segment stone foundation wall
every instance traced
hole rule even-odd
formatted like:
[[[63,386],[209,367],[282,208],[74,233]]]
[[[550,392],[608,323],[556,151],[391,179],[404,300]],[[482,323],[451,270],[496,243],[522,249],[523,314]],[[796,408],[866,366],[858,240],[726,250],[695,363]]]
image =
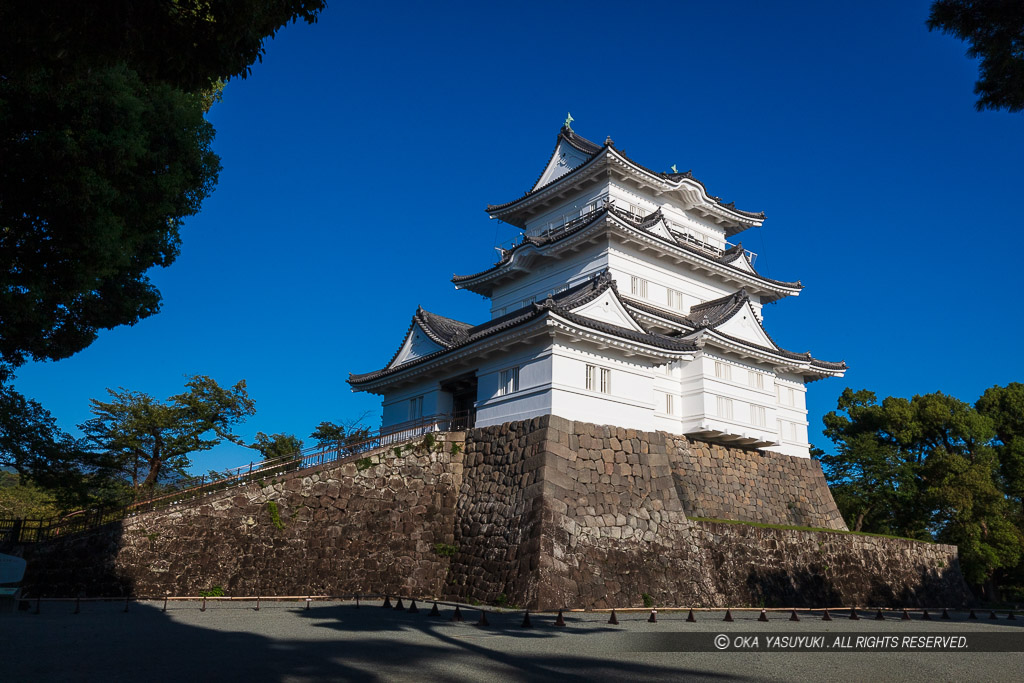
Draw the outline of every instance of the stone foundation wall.
[[[972,600],[961,577],[954,547],[836,532],[762,528],[748,524],[693,521],[686,514],[815,526],[841,525],[816,462],[689,443],[681,437],[575,422],[547,415],[532,420],[473,430],[463,435],[442,435],[438,445],[375,452],[366,464],[347,463],[222,492],[181,507],[144,514],[85,536],[21,548],[29,563],[24,587],[35,596],[192,594],[219,585],[232,595],[386,593],[498,602],[532,608],[641,606],[647,594],[660,606],[831,605],[962,605]]]
[[[387,591],[441,595],[450,558],[434,544],[454,544],[452,524],[462,476],[462,434],[447,435],[429,452],[422,446],[398,453],[388,448],[368,456],[369,460],[283,476],[280,480],[254,483],[208,496],[193,503],[138,515],[88,534],[21,548],[28,564],[23,586],[33,595],[53,596],[130,594],[139,596],[192,595],[219,585],[230,595],[293,595]]]
[[[850,605],[880,607],[959,606],[971,601],[960,571],[956,546],[873,536],[765,528],[742,524],[693,522],[693,533],[702,553],[704,573],[713,583],[714,604],[718,606],[752,605],[817,607]]]
[[[544,430],[537,430],[539,419],[473,430],[467,440],[461,489],[455,512],[454,541],[458,549],[450,565],[446,588],[448,597],[461,599],[500,600],[509,604],[531,605],[537,602],[537,574],[541,553],[540,529],[542,517],[543,457],[537,455]]]
[[[830,492],[819,462],[811,459],[734,448],[676,437],[668,437],[674,473],[680,478],[679,493],[687,516],[846,530],[846,526]]]

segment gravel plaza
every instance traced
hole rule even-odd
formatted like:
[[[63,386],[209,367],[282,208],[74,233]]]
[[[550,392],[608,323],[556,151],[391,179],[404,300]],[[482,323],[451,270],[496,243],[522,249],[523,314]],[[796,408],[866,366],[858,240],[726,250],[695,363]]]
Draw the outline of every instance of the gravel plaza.
[[[617,612],[618,625],[609,625],[609,612],[566,612],[564,627],[555,626],[556,614],[530,614],[531,628],[523,628],[523,611],[487,609],[488,626],[479,626],[480,607],[460,607],[464,622],[452,622],[453,606],[441,604],[440,616],[430,617],[431,603],[418,602],[419,613],[381,608],[381,601],[345,602],[261,601],[258,612],[254,601],[210,601],[203,612],[199,600],[170,602],[144,601],[128,603],[84,601],[77,608],[74,602],[45,601],[26,610],[0,615],[0,677],[6,681],[162,681],[201,680],[294,681],[355,680],[406,681],[603,680],[834,680],[989,681],[1015,679],[1024,666],[1024,619],[1009,620],[1004,610],[995,621],[979,609],[977,621],[958,611],[947,621],[936,612],[925,622],[916,611],[908,622],[892,611],[881,622],[865,611],[860,620],[850,620],[848,611],[834,611],[832,621],[823,621],[820,613],[799,611],[800,622],[789,621],[790,612],[769,611],[767,623],[758,620],[759,611],[733,611],[734,622],[723,622],[724,611],[696,611],[695,622],[687,622],[687,611],[660,611],[652,624],[649,610]],[[744,639],[813,634],[850,639],[862,634],[877,642],[888,636],[927,635],[966,637],[967,648],[956,652],[759,652],[713,651],[714,635]],[[987,634],[997,634],[999,652],[970,651]]]

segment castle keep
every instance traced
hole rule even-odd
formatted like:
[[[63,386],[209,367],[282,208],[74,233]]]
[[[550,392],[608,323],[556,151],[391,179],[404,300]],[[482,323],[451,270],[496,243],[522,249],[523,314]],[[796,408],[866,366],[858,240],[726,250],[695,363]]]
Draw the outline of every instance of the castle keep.
[[[690,173],[652,171],[627,157],[607,138],[602,146],[576,135],[567,124],[558,134],[554,151],[533,187],[517,200],[487,207],[489,215],[519,229],[519,236],[493,266],[475,274],[453,277],[454,285],[490,299],[491,319],[475,326],[418,309],[397,352],[382,370],[349,376],[353,389],[383,396],[383,428],[399,430],[428,416],[452,414],[458,427],[494,425],[548,415],[649,431],[659,431],[809,458],[805,396],[807,382],[843,375],[847,366],[779,348],[763,327],[763,304],[800,294],[802,284],[763,277],[754,267],[756,255],[729,240],[764,221],[764,214],[740,210],[714,196]]]

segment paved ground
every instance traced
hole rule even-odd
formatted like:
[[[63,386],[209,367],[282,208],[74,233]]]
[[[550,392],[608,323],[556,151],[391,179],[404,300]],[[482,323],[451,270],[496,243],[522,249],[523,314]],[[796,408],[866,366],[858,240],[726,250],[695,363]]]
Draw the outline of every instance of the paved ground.
[[[657,624],[647,623],[648,612],[618,613],[619,626],[609,626],[607,613],[570,613],[565,628],[553,627],[554,615],[532,615],[534,629],[521,628],[522,612],[488,613],[489,628],[475,626],[480,612],[467,608],[464,623],[451,622],[452,608],[443,606],[441,618],[429,618],[427,605],[417,614],[381,609],[379,602],[356,609],[352,603],[313,603],[309,610],[296,603],[262,603],[258,613],[251,602],[211,602],[204,613],[194,602],[171,602],[165,614],[160,603],[132,603],[127,614],[122,603],[83,603],[77,615],[71,603],[42,603],[41,613],[0,614],[0,681],[161,681],[220,680],[281,681],[360,680],[402,681],[605,680],[808,680],[995,681],[1018,680],[1024,668],[1024,618],[968,621],[965,614],[955,614],[952,621],[849,620],[839,613],[831,623],[805,613],[798,624],[787,620],[788,614],[772,614],[769,623],[757,622],[757,612],[736,613],[734,623],[722,622],[723,612],[697,613],[697,623],[686,623],[686,613],[659,613]],[[825,634],[830,642],[838,635],[890,636],[925,632],[976,638],[998,633],[1014,652],[718,652],[711,645],[715,634],[767,636]]]

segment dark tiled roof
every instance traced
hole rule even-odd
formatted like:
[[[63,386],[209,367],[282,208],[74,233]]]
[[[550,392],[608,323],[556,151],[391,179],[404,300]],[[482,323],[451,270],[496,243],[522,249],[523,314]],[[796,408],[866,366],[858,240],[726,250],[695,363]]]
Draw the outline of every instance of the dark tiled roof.
[[[591,220],[583,220],[566,230],[561,230],[553,235],[524,236],[522,241],[508,250],[502,250],[500,259],[491,267],[476,273],[462,276],[456,275],[450,280],[454,283],[465,282],[489,273],[499,268],[510,261],[516,251],[527,246],[541,247],[554,243],[579,232],[592,225],[608,213],[607,207],[592,213]]]
[[[808,362],[812,366],[821,370],[832,371],[845,370],[849,368],[844,361],[838,362],[832,362],[820,360],[813,357],[810,352],[800,353],[790,351],[776,347],[772,348],[766,347],[714,330],[715,334],[740,345],[789,359]]]
[[[583,283],[551,297],[540,303],[534,303],[505,315],[475,326],[434,315],[420,309],[414,317],[413,324],[427,315],[433,321],[439,319],[455,331],[445,348],[394,367],[387,367],[374,372],[362,374],[350,374],[348,382],[354,385],[374,380],[438,358],[448,352],[539,318],[548,313],[554,314],[574,324],[623,339],[672,352],[693,352],[697,350],[696,342],[645,332],[641,332],[596,320],[573,313],[569,310],[589,302],[610,288],[615,289],[615,284],[606,271]],[[394,362],[397,352],[388,365]]]
[[[755,220],[764,220],[765,212],[751,212],[737,209],[734,202],[725,203],[718,197],[711,194],[704,183],[693,176],[691,171],[680,173],[666,173],[655,171],[642,165],[626,155],[624,150],[616,148],[610,137],[606,140],[604,147],[580,136],[570,129],[563,126],[556,139],[555,149],[534,184],[533,189],[526,191],[523,196],[511,201],[487,206],[486,211],[492,213],[509,207],[543,190],[580,170],[596,157],[599,152],[606,148],[614,149],[631,164],[652,175],[676,184],[685,179],[690,180],[698,184],[712,201],[722,207],[742,216]],[[578,150],[591,157],[589,161],[539,187],[536,186],[557,150],[561,139]]]
[[[736,314],[750,300],[748,292],[742,288],[733,294],[692,306],[687,317],[696,328],[715,327],[725,322]]]
[[[694,306],[686,317],[672,313],[631,298],[623,298],[627,306],[673,322],[679,325],[686,335],[704,329],[714,330],[715,334],[740,345],[745,346],[770,354],[794,360],[807,361],[814,367],[824,370],[847,370],[845,362],[830,362],[813,358],[809,352],[799,353],[782,349],[758,320],[760,327],[773,346],[767,347],[729,335],[716,328],[729,320],[749,301],[749,295],[743,288],[739,292]]]
[[[551,235],[531,236],[524,236],[523,241],[507,250],[503,250],[501,257],[492,267],[473,274],[461,276],[455,274],[451,281],[456,284],[473,280],[497,270],[510,261],[516,251],[527,246],[542,247],[557,242],[592,226],[599,220],[612,213],[622,220],[658,239],[666,241],[673,246],[695,255],[705,260],[727,266],[737,271],[755,278],[774,286],[793,289],[803,289],[801,282],[787,282],[768,278],[754,271],[750,272],[745,269],[732,265],[745,251],[739,246],[731,248],[720,255],[715,255],[688,244],[674,239],[670,241],[650,231],[651,227],[664,219],[659,209],[637,222],[626,219],[606,206],[591,214],[590,220],[582,220],[577,224],[566,230],[561,230]]]
[[[432,340],[444,346],[451,346],[473,326],[466,323],[428,312],[420,307],[415,317],[423,323],[423,327]]]

